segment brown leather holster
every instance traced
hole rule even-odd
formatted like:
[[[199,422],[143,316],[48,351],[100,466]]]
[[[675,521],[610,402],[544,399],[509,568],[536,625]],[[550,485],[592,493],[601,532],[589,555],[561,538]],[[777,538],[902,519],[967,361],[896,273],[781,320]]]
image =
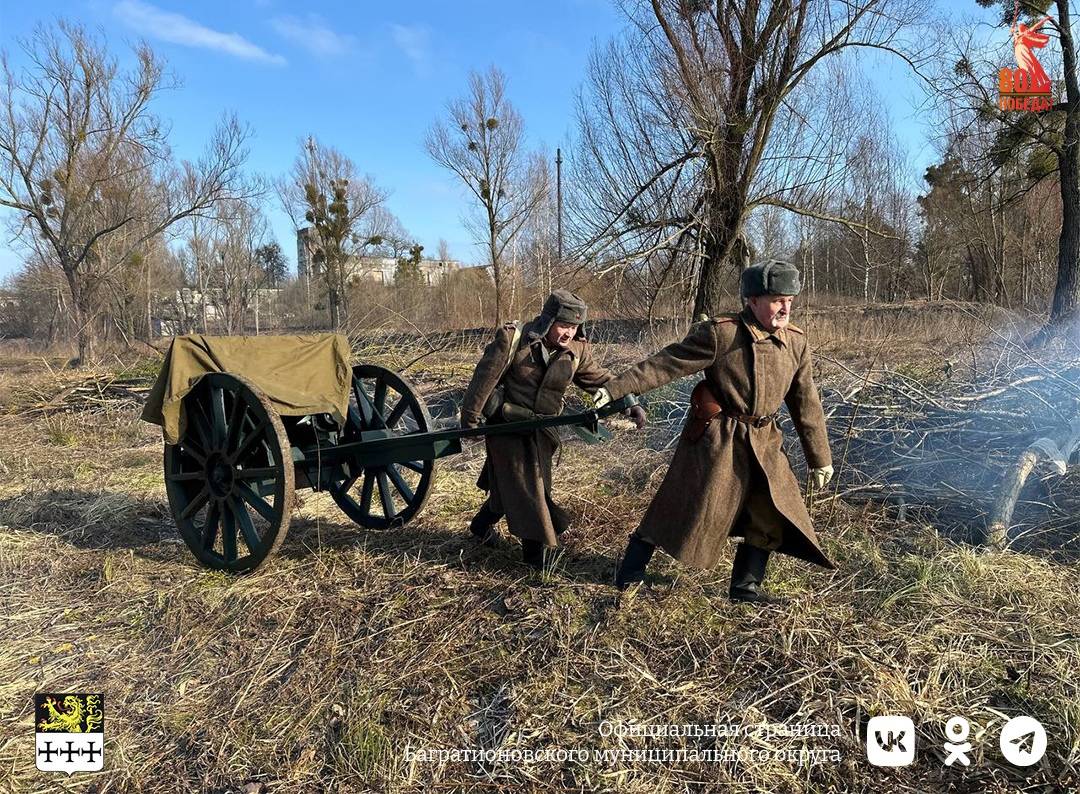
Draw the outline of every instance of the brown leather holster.
[[[723,408],[716,399],[707,380],[702,380],[694,388],[691,394],[691,401],[689,419],[687,423],[686,433],[689,440],[696,441],[700,439],[715,417],[723,413]]]

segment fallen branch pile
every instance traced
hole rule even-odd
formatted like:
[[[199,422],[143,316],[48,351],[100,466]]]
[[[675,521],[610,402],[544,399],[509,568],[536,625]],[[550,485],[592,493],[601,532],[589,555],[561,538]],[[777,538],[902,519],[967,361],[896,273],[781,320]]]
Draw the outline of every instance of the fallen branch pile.
[[[837,496],[845,500],[873,499],[894,503],[903,514],[919,513],[941,530],[972,542],[1060,547],[1080,537],[1080,478],[1065,466],[1076,451],[1076,421],[1080,414],[1080,359],[1045,364],[1026,352],[1007,348],[984,370],[965,380],[952,377],[952,366],[946,362],[939,372],[922,372],[919,377],[887,367],[859,373],[836,361],[828,361],[844,372],[847,381],[824,390],[825,405],[838,462]],[[1038,480],[1024,490],[1024,481],[1033,468]],[[1055,450],[1058,454],[1032,455],[1034,449]]]
[[[118,378],[106,375],[92,375],[62,387],[54,394],[25,407],[17,412],[21,415],[47,415],[59,412],[74,411],[109,411],[143,405],[151,386],[145,378]]]

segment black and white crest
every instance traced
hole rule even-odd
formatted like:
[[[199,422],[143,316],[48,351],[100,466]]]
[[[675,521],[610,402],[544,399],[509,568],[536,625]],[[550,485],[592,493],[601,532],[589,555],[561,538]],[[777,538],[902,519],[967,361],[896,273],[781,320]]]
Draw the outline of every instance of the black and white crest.
[[[70,694],[35,694],[36,766],[40,771],[73,773],[79,771],[98,771],[104,767],[104,695],[99,693],[89,694],[74,693]]]

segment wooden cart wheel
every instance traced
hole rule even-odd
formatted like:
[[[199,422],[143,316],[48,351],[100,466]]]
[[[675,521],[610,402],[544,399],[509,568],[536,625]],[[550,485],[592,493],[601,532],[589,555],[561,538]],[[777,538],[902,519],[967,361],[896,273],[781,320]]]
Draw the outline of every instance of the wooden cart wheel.
[[[334,482],[329,489],[338,506],[355,522],[366,528],[381,529],[405,524],[423,507],[429,492],[435,465],[434,460],[418,460],[380,466],[364,466],[362,461],[343,464],[334,475]],[[415,388],[407,379],[386,368],[362,364],[354,367],[348,420],[342,436],[343,441],[359,440],[361,431],[384,430],[394,436],[429,431],[433,425],[430,414]]]
[[[280,420],[264,394],[246,380],[226,373],[206,374],[182,400],[187,426],[178,444],[166,445],[164,459],[166,489],[173,516],[184,540],[200,563],[215,569],[237,572],[252,570],[275,551],[284,539],[289,525],[294,486],[294,468],[290,443]]]

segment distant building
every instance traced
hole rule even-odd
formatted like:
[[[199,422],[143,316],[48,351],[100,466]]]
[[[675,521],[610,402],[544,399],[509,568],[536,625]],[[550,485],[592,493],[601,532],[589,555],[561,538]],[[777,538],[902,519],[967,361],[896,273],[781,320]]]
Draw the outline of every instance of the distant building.
[[[366,281],[388,285],[392,285],[395,280],[398,262],[395,257],[362,257],[350,257],[346,264],[347,273],[346,278],[350,281]],[[297,231],[297,271],[300,279],[318,277],[320,269],[313,261],[312,254],[311,227],[305,227]],[[459,261],[451,260],[421,259],[418,265],[419,270],[426,284],[432,287],[462,267]]]
[[[297,270],[298,278],[303,280],[309,277],[313,273],[312,248],[313,243],[311,237],[312,227],[304,227],[297,230]]]
[[[224,315],[221,289],[211,287],[205,291],[184,287],[172,293],[157,296],[151,322],[154,333],[159,336],[168,336],[192,332],[205,323],[211,327],[222,321]],[[247,329],[258,329],[261,311],[263,321],[272,320],[283,292],[281,288],[263,287],[251,291],[248,295],[248,307],[242,322],[242,328],[234,332],[240,333]]]
[[[350,260],[347,266],[349,271],[349,279],[368,281],[389,285],[393,284],[396,276],[398,260],[392,257],[355,257]],[[436,285],[451,273],[460,269],[460,263],[452,260],[443,260],[421,259],[417,266],[424,281],[428,286]]]

